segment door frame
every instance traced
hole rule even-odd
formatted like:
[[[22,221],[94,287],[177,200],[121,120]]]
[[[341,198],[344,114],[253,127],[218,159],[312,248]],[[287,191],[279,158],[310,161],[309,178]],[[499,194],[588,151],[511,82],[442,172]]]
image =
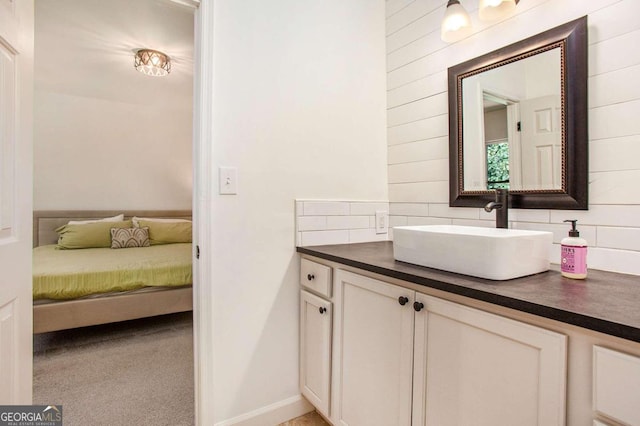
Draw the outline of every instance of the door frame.
[[[211,205],[213,184],[212,161],[213,110],[214,36],[214,0],[204,0],[195,8],[194,19],[195,26],[194,41],[194,94],[193,117],[193,180],[194,184],[192,204],[195,227],[194,250],[198,250],[199,256],[194,251],[193,313],[195,418],[196,425],[214,425],[214,404],[213,359],[214,348],[213,339],[213,312],[212,271],[210,257],[212,242],[211,234],[212,210]]]

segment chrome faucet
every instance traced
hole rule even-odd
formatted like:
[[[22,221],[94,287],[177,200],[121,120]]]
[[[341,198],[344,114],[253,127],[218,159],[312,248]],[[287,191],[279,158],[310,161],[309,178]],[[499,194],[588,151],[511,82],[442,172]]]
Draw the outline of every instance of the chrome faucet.
[[[507,189],[496,189],[496,196],[495,201],[490,202],[483,208],[487,212],[491,212],[492,210],[496,210],[496,228],[508,228],[508,201],[509,195]]]

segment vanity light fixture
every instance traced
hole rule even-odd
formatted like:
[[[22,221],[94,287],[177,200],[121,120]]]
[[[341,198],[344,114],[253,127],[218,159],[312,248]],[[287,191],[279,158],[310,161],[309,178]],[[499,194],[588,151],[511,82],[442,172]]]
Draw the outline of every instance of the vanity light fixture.
[[[449,0],[447,4],[445,13],[441,27],[441,39],[446,42],[449,43],[459,40],[470,34],[471,30],[471,20],[469,15],[463,6],[461,5],[459,0]]]
[[[168,55],[158,51],[150,49],[140,49],[135,52],[134,66],[137,70],[147,75],[154,76],[165,76],[169,74],[171,70],[171,61]]]
[[[445,42],[450,43],[462,39],[471,33],[471,18],[459,0],[449,0],[447,4],[445,14],[441,26],[441,39]],[[520,0],[479,0],[478,14],[480,19],[486,21],[493,21],[512,13]]]
[[[484,21],[491,21],[496,20],[513,12],[519,0],[480,0],[478,12],[479,18]]]

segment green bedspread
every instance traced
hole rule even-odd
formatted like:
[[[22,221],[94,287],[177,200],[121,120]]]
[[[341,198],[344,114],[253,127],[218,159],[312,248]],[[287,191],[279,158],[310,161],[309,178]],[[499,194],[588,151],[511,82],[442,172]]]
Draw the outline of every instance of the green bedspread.
[[[33,299],[72,299],[92,294],[133,290],[149,286],[180,286],[192,283],[192,243],[178,243],[138,248],[115,249],[107,248],[94,248],[71,250],[57,250],[55,245],[48,245],[35,248],[33,254]]]

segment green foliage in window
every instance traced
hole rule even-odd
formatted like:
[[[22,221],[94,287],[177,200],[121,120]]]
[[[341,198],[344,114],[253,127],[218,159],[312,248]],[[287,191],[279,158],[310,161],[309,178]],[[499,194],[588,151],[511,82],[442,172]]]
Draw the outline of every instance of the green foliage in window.
[[[509,147],[507,142],[501,142],[503,143],[487,144],[487,187],[489,190],[502,188],[507,189],[509,188]]]

